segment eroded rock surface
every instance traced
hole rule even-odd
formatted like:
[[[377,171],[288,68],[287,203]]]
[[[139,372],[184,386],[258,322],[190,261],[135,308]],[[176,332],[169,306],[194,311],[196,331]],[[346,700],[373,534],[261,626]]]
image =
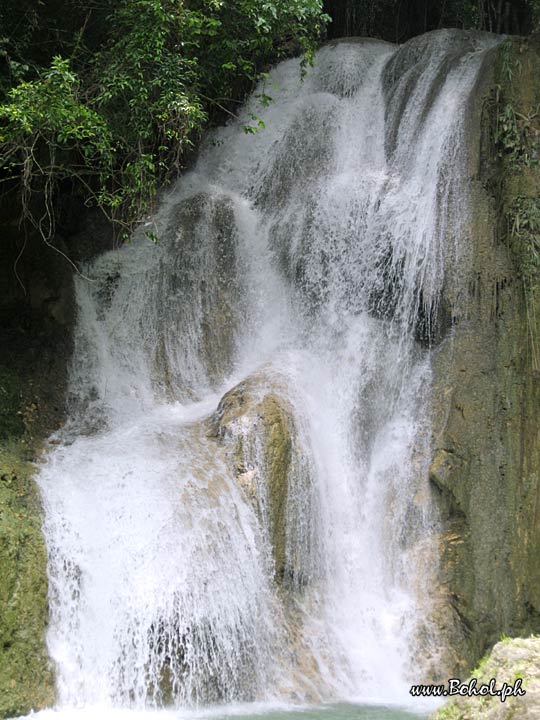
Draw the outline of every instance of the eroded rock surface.
[[[504,634],[512,636],[540,631],[540,527],[538,520],[538,498],[540,494],[540,436],[537,411],[540,406],[540,374],[537,361],[540,330],[538,307],[538,265],[531,264],[530,252],[536,241],[533,232],[516,231],[516,212],[527,207],[539,201],[540,169],[525,158],[534,152],[534,129],[521,136],[524,146],[509,150],[500,139],[501,118],[509,106],[523,117],[529,117],[540,100],[540,47],[536,41],[516,38],[495,49],[485,68],[475,102],[476,126],[482,129],[471,140],[472,213],[468,225],[470,240],[457,275],[450,273],[444,300],[452,312],[453,327],[435,353],[433,405],[434,427],[430,481],[442,517],[440,586],[435,592],[435,613],[442,643],[450,649],[447,671],[465,677],[481,656]]]
[[[310,523],[313,519],[299,514],[295,519],[294,502],[309,495],[310,476],[308,458],[299,443],[298,428],[291,402],[287,397],[285,383],[279,379],[270,380],[261,375],[251,377],[235,386],[222,398],[212,421],[213,432],[225,445],[230,463],[247,500],[255,507],[263,523],[269,529],[276,581],[285,585],[306,583],[306,571],[298,542],[302,542],[294,528],[299,521]]]

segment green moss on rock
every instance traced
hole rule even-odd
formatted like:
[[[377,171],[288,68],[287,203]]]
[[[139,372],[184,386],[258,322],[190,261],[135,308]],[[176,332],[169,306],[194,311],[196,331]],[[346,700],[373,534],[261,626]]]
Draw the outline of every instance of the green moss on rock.
[[[519,638],[513,639],[505,638],[496,644],[491,652],[480,661],[467,682],[475,680],[477,688],[484,684],[488,685],[493,678],[496,682],[495,688],[500,688],[505,683],[511,687],[519,680],[526,695],[508,696],[504,703],[496,696],[456,697],[431,716],[433,720],[535,720],[540,717],[540,637],[531,637],[525,639]]]
[[[0,698],[0,718],[13,717],[51,705],[54,701],[54,675],[46,650],[44,639],[48,618],[46,563],[46,550],[41,530],[39,494],[32,478],[33,466],[22,458],[22,444],[6,443],[0,447]]]
[[[461,267],[462,281],[446,288],[446,301],[451,307],[455,325],[435,354],[433,403],[434,427],[430,480],[442,517],[440,589],[447,611],[439,612],[441,636],[454,652],[447,672],[464,676],[503,633],[514,636],[540,632],[540,527],[537,510],[540,493],[540,432],[538,422],[540,403],[540,374],[537,359],[540,334],[540,308],[536,292],[540,275],[540,263],[533,262],[538,242],[537,221],[516,221],[515,210],[526,209],[529,216],[540,190],[540,165],[534,158],[536,134],[520,132],[514,135],[525,147],[515,150],[498,144],[497,123],[509,103],[520,123],[540,101],[540,50],[536,41],[515,38],[494,50],[494,58],[486,63],[478,88],[474,121],[470,129],[471,213],[469,255]]]

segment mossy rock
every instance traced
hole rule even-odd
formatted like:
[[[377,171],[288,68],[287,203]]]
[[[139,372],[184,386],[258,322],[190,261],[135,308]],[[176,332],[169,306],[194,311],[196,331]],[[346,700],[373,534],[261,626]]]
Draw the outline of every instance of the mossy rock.
[[[293,464],[294,441],[297,431],[291,404],[285,397],[285,389],[277,382],[270,383],[262,377],[253,377],[237,385],[224,396],[213,419],[213,433],[226,444],[230,461],[239,484],[248,500],[253,504],[260,515],[268,514],[276,581],[281,583],[295,573],[295,568],[289,566],[286,549],[287,501],[291,471]],[[261,489],[261,481],[265,487]]]
[[[529,638],[505,638],[496,644],[491,652],[482,659],[467,682],[475,680],[477,688],[484,684],[488,685],[495,678],[495,689],[501,688],[504,683],[513,688],[518,680],[526,695],[508,696],[504,702],[497,696],[456,697],[431,716],[434,720],[538,720],[540,716],[540,638],[533,636]]]
[[[45,635],[48,619],[46,560],[46,550],[41,528],[39,495],[32,478],[33,467],[21,457],[21,444],[0,446],[0,711],[0,718],[13,717],[54,704],[54,675],[45,645]]]

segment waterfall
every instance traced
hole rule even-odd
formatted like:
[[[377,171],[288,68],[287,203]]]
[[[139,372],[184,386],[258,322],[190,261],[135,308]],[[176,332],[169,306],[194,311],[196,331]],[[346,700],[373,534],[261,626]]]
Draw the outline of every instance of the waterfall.
[[[69,396],[69,421],[57,436],[40,471],[49,561],[51,619],[47,645],[57,668],[59,707],[184,708],[236,702],[406,702],[408,686],[423,679],[417,631],[425,613],[417,588],[431,580],[416,558],[434,532],[436,518],[428,502],[429,402],[432,347],[441,326],[441,295],[451,274],[467,252],[468,187],[466,130],[478,71],[494,39],[486,34],[441,30],[398,46],[371,40],[345,40],[324,45],[303,79],[298,59],[281,62],[247,103],[238,120],[207,135],[195,167],[164,197],[157,215],[122,248],[99,256],[76,281],[77,317]],[[152,244],[144,234],[150,229],[160,240]]]

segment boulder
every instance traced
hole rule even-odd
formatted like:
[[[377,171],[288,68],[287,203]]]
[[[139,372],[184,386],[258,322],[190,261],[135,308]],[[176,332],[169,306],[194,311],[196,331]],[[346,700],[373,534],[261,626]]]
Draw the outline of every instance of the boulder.
[[[457,696],[432,715],[432,720],[508,720],[516,718],[520,720],[540,720],[540,638],[532,636],[528,638],[505,638],[496,644],[490,654],[481,660],[477,668],[466,682],[474,684],[476,689],[495,681],[494,690],[501,689],[504,683],[516,693],[509,695],[503,703],[500,696],[490,695],[469,697],[465,696]],[[524,690],[526,694],[520,695],[518,690]]]
[[[297,544],[300,540],[297,526],[300,521],[305,522],[306,518],[300,515],[301,509],[293,506],[300,498],[307,499],[310,495],[310,482],[309,462],[300,443],[298,426],[291,401],[287,397],[286,383],[280,378],[269,379],[261,375],[250,377],[237,385],[224,395],[212,420],[212,434],[224,444],[230,465],[246,498],[255,508],[267,530],[272,552],[276,582],[282,586],[303,584],[306,580],[305,564],[306,558]]]

